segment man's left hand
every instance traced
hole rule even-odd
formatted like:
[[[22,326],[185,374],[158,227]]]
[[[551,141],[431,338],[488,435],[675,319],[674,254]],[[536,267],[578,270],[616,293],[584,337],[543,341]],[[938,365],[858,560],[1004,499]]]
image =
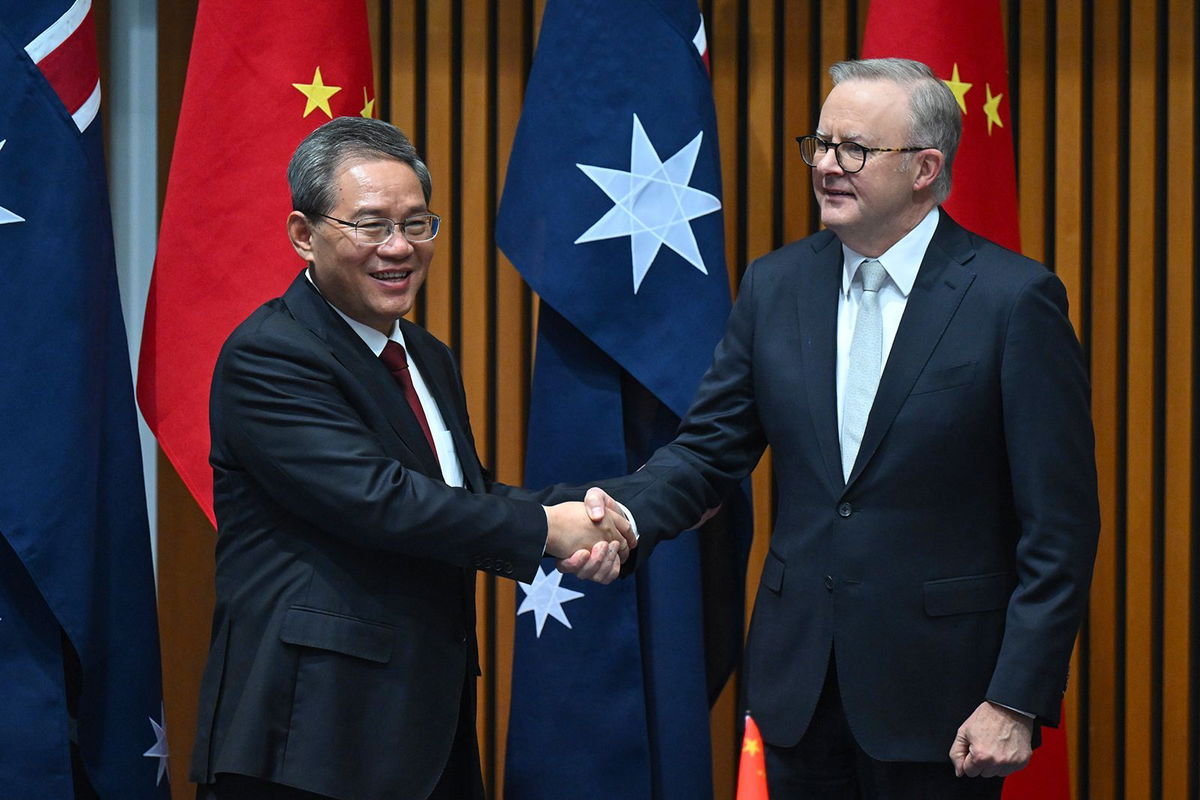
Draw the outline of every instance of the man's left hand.
[[[1028,764],[1032,753],[1031,746],[1033,719],[1012,710],[985,700],[959,728],[949,754],[958,777],[995,777],[1006,776],[1023,768]]]
[[[568,558],[559,560],[557,564],[558,571],[571,574],[582,580],[589,580],[606,585],[619,577],[623,559],[615,542],[601,542],[596,543],[591,550],[581,549]]]

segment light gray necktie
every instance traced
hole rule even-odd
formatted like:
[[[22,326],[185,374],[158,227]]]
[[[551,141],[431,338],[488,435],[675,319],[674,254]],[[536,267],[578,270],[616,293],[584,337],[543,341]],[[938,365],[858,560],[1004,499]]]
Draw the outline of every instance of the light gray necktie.
[[[848,480],[859,450],[869,414],[876,392],[881,372],[882,348],[882,321],[878,293],[887,277],[886,269],[877,261],[868,259],[859,266],[862,283],[862,292],[849,354],[847,375],[843,401],[843,418],[841,436],[841,451],[844,480]]]

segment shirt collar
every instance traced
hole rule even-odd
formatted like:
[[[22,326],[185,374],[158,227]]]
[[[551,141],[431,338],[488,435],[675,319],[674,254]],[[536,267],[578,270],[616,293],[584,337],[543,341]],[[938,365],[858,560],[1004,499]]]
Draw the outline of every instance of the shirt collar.
[[[403,346],[405,342],[397,320],[394,324],[390,336],[386,336],[379,331],[350,317],[322,296],[330,307],[336,312],[359,337],[373,353],[377,357],[381,354],[388,341],[395,341]],[[305,276],[320,295],[320,290],[312,279],[311,269],[305,269]]]
[[[936,230],[939,219],[939,208],[935,206],[912,230],[876,259],[883,265],[888,275],[906,298],[911,291],[926,251]],[[863,261],[870,259],[843,244],[843,270],[842,291],[848,297],[853,279]]]

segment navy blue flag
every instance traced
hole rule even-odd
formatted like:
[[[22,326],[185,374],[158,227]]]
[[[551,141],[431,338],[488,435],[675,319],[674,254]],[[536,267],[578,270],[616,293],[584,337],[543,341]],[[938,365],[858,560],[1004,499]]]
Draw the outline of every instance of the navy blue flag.
[[[717,137],[703,21],[695,0],[552,0],[547,4],[497,221],[497,242],[541,299],[525,481],[531,488],[562,481],[580,483],[632,471],[673,435],[721,336],[730,303],[725,261]],[[558,574],[548,558],[536,580],[519,591],[505,786],[509,800],[537,798],[700,798],[712,795],[708,708],[740,652],[741,582],[746,542],[725,535],[715,543],[690,532],[660,545],[638,576],[603,587]]]
[[[89,2],[0,1],[0,233],[0,338],[6,351],[0,362],[0,710],[0,796],[16,798],[75,798],[73,763],[103,800],[168,798],[158,637],[146,507],[127,344],[120,310],[102,149],[95,33]]]

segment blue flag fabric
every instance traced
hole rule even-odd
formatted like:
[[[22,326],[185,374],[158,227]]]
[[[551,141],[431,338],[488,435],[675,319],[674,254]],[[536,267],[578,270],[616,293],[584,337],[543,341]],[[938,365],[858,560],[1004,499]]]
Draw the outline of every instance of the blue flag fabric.
[[[580,483],[635,470],[655,448],[670,439],[712,357],[729,309],[716,126],[701,15],[695,0],[552,0],[547,5],[497,221],[498,244],[541,298],[525,483],[533,488],[556,482]],[[549,558],[532,586],[522,585],[517,622],[505,784],[506,798],[700,798],[712,795],[708,706],[711,690],[728,676],[705,674],[713,643],[708,642],[702,543],[694,533],[662,543],[636,578],[602,587],[557,574]],[[724,627],[730,653],[740,651],[740,626]],[[740,586],[726,593],[734,599],[725,610],[740,617]]]
[[[78,743],[78,764],[103,800],[168,798],[158,637],[148,526],[127,345],[118,296],[96,89],[85,86],[81,108],[68,108],[45,75],[49,64],[67,78],[79,78],[78,55],[87,51],[95,71],[94,26],[78,18],[88,4],[0,1],[0,77],[5,88],[0,110],[0,338],[6,349],[0,364],[0,710],[0,795],[17,798],[74,798],[70,742]],[[39,68],[33,56],[44,31],[62,31],[66,50]]]

